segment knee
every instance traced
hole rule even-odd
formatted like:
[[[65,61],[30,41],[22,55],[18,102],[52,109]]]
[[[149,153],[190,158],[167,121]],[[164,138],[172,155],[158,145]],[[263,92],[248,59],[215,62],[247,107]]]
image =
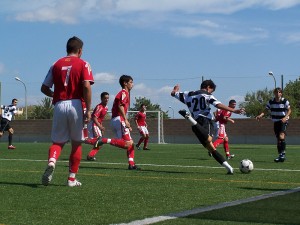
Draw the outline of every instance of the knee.
[[[279,136],[279,141],[283,141],[285,138],[285,134],[284,133],[280,133]]]
[[[134,144],[132,140],[128,141],[126,141],[125,144],[125,148],[128,148]]]
[[[8,131],[9,133],[9,134],[13,135],[14,131],[11,127]]]

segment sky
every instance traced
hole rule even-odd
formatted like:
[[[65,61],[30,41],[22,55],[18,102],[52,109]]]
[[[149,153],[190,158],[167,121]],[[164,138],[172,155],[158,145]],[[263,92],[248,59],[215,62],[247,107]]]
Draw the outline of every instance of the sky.
[[[50,66],[58,59],[66,55],[65,45],[68,39],[76,35],[84,41],[84,46],[82,58],[91,64],[95,82],[92,88],[92,105],[99,103],[101,92],[106,91],[110,93],[110,109],[115,95],[121,90],[118,80],[122,74],[130,74],[134,80],[134,87],[131,92],[131,106],[135,102],[135,98],[144,97],[151,100],[151,103],[160,105],[162,110],[168,111],[170,117],[181,118],[177,111],[187,107],[169,95],[175,84],[179,84],[181,91],[199,90],[202,79],[212,79],[218,86],[213,95],[225,105],[231,99],[235,99],[239,102],[243,101],[246,94],[266,88],[270,89],[274,88],[274,79],[267,74],[272,71],[276,80],[276,86],[281,86],[281,77],[284,85],[299,78],[300,64],[300,22],[299,18],[300,0],[156,0],[42,0],[1,0],[0,5],[1,48],[0,57],[1,104],[10,104],[12,98],[18,98],[20,107],[25,107],[25,89],[23,84],[14,78],[19,77],[25,84],[27,91],[27,105],[38,105],[45,96],[40,92],[40,88]]]

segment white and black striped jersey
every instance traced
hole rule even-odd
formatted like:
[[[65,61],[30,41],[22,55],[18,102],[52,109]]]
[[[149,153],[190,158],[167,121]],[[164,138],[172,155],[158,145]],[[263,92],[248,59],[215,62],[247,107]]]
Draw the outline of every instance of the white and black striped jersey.
[[[287,99],[281,98],[279,102],[276,101],[275,98],[267,102],[266,109],[270,111],[271,115],[271,118],[273,122],[279,121],[286,116],[287,112],[290,107],[289,101]]]
[[[211,120],[213,116],[211,112],[210,104],[214,105],[216,108],[216,105],[222,103],[216,99],[211,93],[210,95],[207,91],[201,90],[197,90],[199,91],[194,91],[176,92],[174,97],[176,98],[188,106],[190,112],[192,117],[196,119],[200,116],[205,117]]]
[[[12,105],[7,106],[1,105],[1,109],[3,109],[2,119],[3,118],[4,118],[10,121],[11,121],[13,116],[14,116],[17,111],[17,110],[16,106]]]

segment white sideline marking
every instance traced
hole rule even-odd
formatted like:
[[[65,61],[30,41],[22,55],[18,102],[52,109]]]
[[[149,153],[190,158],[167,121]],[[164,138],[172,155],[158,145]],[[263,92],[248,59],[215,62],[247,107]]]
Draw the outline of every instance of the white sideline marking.
[[[167,215],[148,218],[147,218],[140,220],[133,221],[128,223],[114,224],[115,225],[144,225],[151,224],[164,221],[178,218],[201,213],[223,208],[227,207],[234,206],[250,202],[252,202],[269,198],[288,194],[298,192],[300,191],[300,187],[297,187],[297,188],[284,191],[275,192],[267,194],[252,197],[235,201],[222,203],[219,204],[206,207],[197,208],[190,210],[180,212],[176,213],[172,213]]]
[[[203,168],[220,169],[224,169],[224,167],[220,166],[200,166],[202,165],[196,166],[192,166],[174,165],[170,165],[150,164],[137,164],[140,166],[144,166],[163,167],[168,167],[187,168]],[[81,160],[80,164],[92,164],[111,165],[129,165],[126,163],[119,163],[99,162],[94,162]],[[298,169],[269,169],[259,168],[255,168],[255,170],[266,171],[277,171],[296,172],[300,172],[300,170]],[[47,160],[43,160],[23,159],[0,159],[0,161],[26,161],[31,162],[29,161],[36,162],[47,162]],[[70,161],[66,160],[60,160],[56,162],[59,163],[67,163]],[[239,168],[233,168],[237,170]]]

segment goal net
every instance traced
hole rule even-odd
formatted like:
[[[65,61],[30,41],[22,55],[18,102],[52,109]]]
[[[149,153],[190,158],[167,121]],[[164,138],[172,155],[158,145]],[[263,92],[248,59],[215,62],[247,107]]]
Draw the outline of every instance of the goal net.
[[[165,144],[164,138],[163,113],[162,111],[146,111],[146,122],[148,126],[149,136],[149,142],[152,143]],[[131,136],[136,144],[139,141],[140,135],[135,122],[135,116],[138,111],[128,111],[127,116],[132,127]],[[111,111],[108,111],[104,121],[103,120],[104,125],[106,128],[104,133],[104,137],[114,137],[115,134],[112,133],[112,130],[110,126]]]

